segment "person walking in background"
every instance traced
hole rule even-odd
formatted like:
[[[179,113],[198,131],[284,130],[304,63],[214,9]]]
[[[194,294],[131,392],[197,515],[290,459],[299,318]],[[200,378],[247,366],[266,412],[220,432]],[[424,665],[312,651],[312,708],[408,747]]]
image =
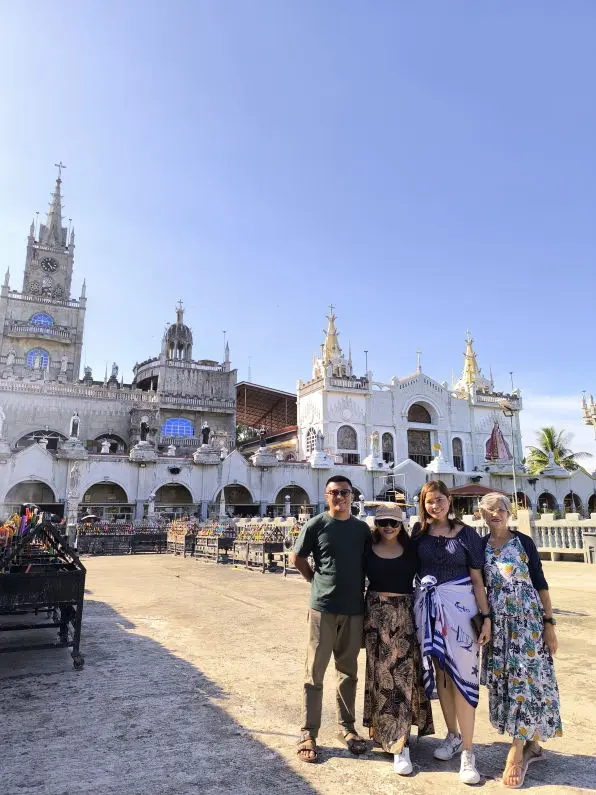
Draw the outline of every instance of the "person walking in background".
[[[363,754],[367,748],[366,742],[355,730],[355,705],[358,657],[363,635],[364,589],[364,559],[371,542],[370,526],[352,515],[351,510],[353,498],[352,485],[348,478],[338,475],[328,479],[326,487],[328,510],[310,519],[303,527],[290,554],[290,560],[306,580],[312,584],[308,617],[308,640],[303,698],[303,720],[297,752],[301,761],[311,763],[317,760],[318,752],[316,741],[321,722],[323,683],[325,672],[333,653],[337,677],[336,700],[340,739],[353,754]],[[308,558],[311,553],[314,561],[314,571],[310,566]]]
[[[423,662],[423,671],[426,693],[430,698],[436,682],[441,707],[448,731],[446,738],[433,753],[438,760],[448,760],[461,751],[460,780],[467,784],[477,784],[480,780],[473,749],[475,714],[479,693],[479,649],[490,637],[491,625],[486,592],[482,579],[483,555],[481,540],[476,531],[457,520],[452,510],[452,498],[444,483],[440,480],[426,482],[420,493],[420,523],[413,528],[412,538],[417,551],[419,575],[415,583],[414,614]],[[476,639],[473,621],[479,612],[481,624]]]
[[[506,733],[513,738],[501,780],[506,787],[518,788],[523,785],[528,765],[541,758],[542,749],[538,742],[562,735],[559,694],[552,656],[557,651],[557,640],[550,594],[536,546],[529,536],[511,530],[508,525],[512,504],[503,494],[493,493],[482,497],[479,509],[491,532],[482,541],[484,552],[484,571],[492,620],[492,636],[482,652],[481,682],[488,688],[490,721],[500,734]]]
[[[394,771],[401,775],[409,775],[413,770],[410,758],[409,739],[412,724],[418,726],[418,737],[434,733],[431,704],[423,688],[421,658],[414,624],[412,595],[417,559],[402,521],[402,514],[399,506],[388,504],[377,507],[371,547],[366,557],[365,570],[369,583],[365,599],[364,634],[366,653],[366,674],[363,725],[369,728],[369,734],[384,751],[394,755]]]

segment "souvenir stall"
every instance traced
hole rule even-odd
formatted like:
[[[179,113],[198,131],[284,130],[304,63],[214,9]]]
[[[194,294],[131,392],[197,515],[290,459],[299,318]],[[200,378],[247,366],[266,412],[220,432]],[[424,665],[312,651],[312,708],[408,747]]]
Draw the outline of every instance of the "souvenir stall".
[[[35,631],[36,640],[41,629],[53,629],[57,631],[57,639],[52,642],[48,640],[25,641],[18,645],[3,642],[0,634],[0,653],[70,647],[75,670],[80,670],[85,663],[80,651],[81,628],[86,571],[75,551],[70,548],[59,526],[47,521],[36,509],[24,508],[21,516],[15,515],[0,528],[0,631],[9,633]]]

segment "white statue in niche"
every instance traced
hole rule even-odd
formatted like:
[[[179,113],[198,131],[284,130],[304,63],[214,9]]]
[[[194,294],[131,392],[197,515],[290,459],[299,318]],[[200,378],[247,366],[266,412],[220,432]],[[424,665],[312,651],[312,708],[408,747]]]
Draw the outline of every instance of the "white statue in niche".
[[[10,348],[7,355],[6,361],[6,365],[7,367],[11,367],[14,365],[16,357],[16,353],[14,348]]]
[[[68,358],[66,354],[64,354],[61,359],[61,363],[60,372],[61,374],[65,374],[67,372],[68,362]]]
[[[108,439],[103,439],[101,442],[101,454],[109,454],[110,452],[110,440]]]
[[[33,359],[33,369],[35,370],[39,370],[41,369],[42,361],[41,353],[37,350]]]
[[[79,485],[80,481],[80,469],[79,464],[76,460],[72,466],[69,475],[69,482],[68,497],[74,497],[78,496]]]
[[[71,417],[70,426],[70,438],[78,438],[79,432],[80,421],[79,416],[76,410]]]

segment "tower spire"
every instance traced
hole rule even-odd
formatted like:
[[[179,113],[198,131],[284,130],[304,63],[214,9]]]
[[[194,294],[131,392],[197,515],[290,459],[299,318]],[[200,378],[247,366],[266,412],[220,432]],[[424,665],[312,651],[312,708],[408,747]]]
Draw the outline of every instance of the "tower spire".
[[[464,356],[464,362],[463,379],[468,387],[477,381],[480,373],[476,358],[476,355],[472,347],[473,339],[469,330],[467,330],[465,339],[466,345],[466,350]]]
[[[62,227],[61,170],[66,167],[61,161],[56,166],[58,169],[58,175],[49,210],[47,218],[46,225],[41,227],[40,242],[47,245],[62,246],[66,244],[66,228]]]
[[[339,334],[336,329],[335,324],[336,317],[334,313],[334,307],[331,303],[330,308],[330,313],[327,317],[328,321],[328,327],[325,333],[325,341],[323,345],[323,363],[327,364],[342,357],[342,352],[339,346],[338,339]]]

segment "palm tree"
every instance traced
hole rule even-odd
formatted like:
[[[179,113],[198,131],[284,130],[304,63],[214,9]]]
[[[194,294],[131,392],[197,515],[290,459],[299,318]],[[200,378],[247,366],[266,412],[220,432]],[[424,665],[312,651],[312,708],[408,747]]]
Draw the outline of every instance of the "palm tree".
[[[580,470],[588,474],[584,467],[579,464],[577,459],[584,456],[590,458],[592,454],[585,452],[572,452],[567,446],[570,440],[570,435],[563,430],[558,431],[552,426],[541,428],[537,435],[537,446],[529,446],[530,452],[527,461],[528,470],[532,474],[539,474],[549,463],[549,453],[554,454],[554,462],[568,471]]]

